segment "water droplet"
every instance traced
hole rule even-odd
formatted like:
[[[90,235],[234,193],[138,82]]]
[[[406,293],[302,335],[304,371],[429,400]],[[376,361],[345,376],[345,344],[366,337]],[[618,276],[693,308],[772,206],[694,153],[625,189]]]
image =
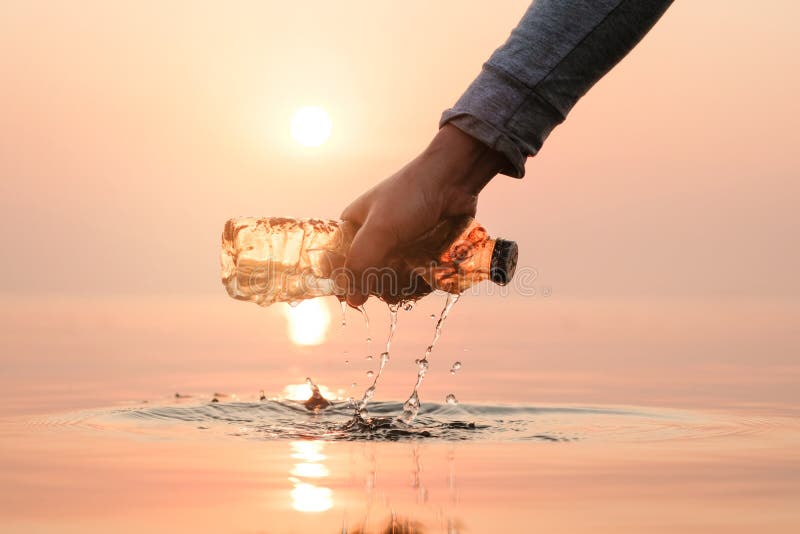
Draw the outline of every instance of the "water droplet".
[[[350,361],[348,360],[346,360],[344,361],[345,365],[349,365]]]
[[[400,421],[408,425],[412,423],[418,413],[420,405],[417,391],[416,388],[405,402],[403,406],[403,413],[399,417]]]
[[[435,319],[436,317],[437,316],[433,313],[432,312],[429,316],[430,319]]]
[[[369,378],[372,378],[374,376],[374,372],[370,370],[366,372],[366,376]]]
[[[313,386],[313,383],[309,376],[305,380],[306,384],[310,386]]]
[[[406,311],[411,311],[413,308],[415,304],[415,302],[413,301],[407,301],[403,303],[403,309]]]
[[[290,301],[289,304],[292,308],[294,308],[298,306],[300,302],[301,301]]]
[[[352,382],[350,386],[352,388],[354,388],[357,384],[356,382]]]
[[[371,360],[373,359],[373,355],[368,355],[364,358],[367,360]]]
[[[363,304],[356,308],[362,315],[364,319],[365,325],[366,330],[369,331],[370,323],[366,310]]]
[[[458,404],[458,400],[456,399],[455,395],[451,393],[446,396],[446,403],[449,404],[453,405]]]
[[[372,338],[371,337],[367,337],[366,340],[367,343],[371,343],[372,342]]]
[[[457,361],[452,364],[450,371],[451,374],[455,375],[457,371],[461,369],[462,365],[460,361]]]
[[[381,366],[384,366],[390,359],[389,353],[387,352],[383,352],[381,355]]]
[[[341,326],[344,327],[346,326],[346,313],[347,305],[345,300],[341,300],[340,302],[341,312]]]

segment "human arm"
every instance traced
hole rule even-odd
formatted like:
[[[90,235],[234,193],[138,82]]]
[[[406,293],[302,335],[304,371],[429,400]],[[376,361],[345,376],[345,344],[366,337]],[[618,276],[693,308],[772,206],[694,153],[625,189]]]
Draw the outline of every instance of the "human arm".
[[[484,65],[481,72],[453,107],[443,113],[439,125],[451,124],[505,156],[509,164],[500,172],[515,177],[523,177],[526,158],[536,154],[552,130],[563,121],[580,98],[642,39],[671,4],[673,0],[536,0],[531,5],[506,42],[496,50]]]
[[[495,51],[480,74],[452,108],[445,111],[440,122],[440,131],[425,151],[396,173],[359,197],[343,213],[341,217],[360,226],[348,255],[347,265],[356,283],[348,286],[348,302],[352,305],[363,304],[369,293],[361,275],[369,267],[380,267],[389,253],[398,246],[412,241],[448,217],[476,214],[478,192],[498,173],[522,178],[526,159],[537,153],[553,128],[562,122],[579,98],[635,46],[672,3],[668,0],[535,0],[505,44]]]

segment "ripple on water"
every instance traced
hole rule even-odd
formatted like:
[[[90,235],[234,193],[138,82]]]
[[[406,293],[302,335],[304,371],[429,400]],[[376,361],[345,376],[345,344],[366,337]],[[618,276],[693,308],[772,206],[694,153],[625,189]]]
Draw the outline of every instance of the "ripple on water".
[[[31,422],[55,429],[67,427],[89,429],[93,431],[116,431],[186,437],[188,428],[200,433],[245,437],[257,440],[287,440],[304,439],[393,441],[419,439],[434,439],[452,441],[477,440],[566,442],[578,440],[605,441],[645,441],[698,439],[748,434],[765,431],[772,424],[766,420],[718,418],[693,412],[659,411],[648,409],[605,407],[551,407],[423,403],[413,424],[408,426],[397,419],[404,406],[398,402],[374,402],[369,405],[369,418],[354,418],[352,407],[346,402],[338,402],[317,413],[309,412],[301,402],[269,400],[260,402],[182,403],[82,411],[44,418]]]

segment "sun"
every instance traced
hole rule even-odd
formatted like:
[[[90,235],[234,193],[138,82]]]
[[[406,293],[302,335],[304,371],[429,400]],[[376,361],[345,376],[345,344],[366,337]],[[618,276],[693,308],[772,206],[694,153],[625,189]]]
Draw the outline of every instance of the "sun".
[[[300,144],[307,147],[317,147],[322,145],[329,139],[332,129],[332,122],[330,116],[323,108],[316,106],[308,106],[298,109],[294,114],[291,121],[291,136]]]
[[[286,306],[285,313],[288,323],[288,331],[291,341],[298,345],[318,345],[324,341],[331,321],[331,316],[328,307],[319,299],[303,300],[295,306]]]

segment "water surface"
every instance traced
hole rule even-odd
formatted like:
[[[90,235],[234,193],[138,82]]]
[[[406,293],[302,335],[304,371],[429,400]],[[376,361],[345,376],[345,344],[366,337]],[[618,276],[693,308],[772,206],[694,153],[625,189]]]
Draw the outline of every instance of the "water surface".
[[[0,380],[4,396],[0,417],[0,532],[241,532],[245,533],[384,532],[394,521],[395,531],[443,533],[619,532],[797,532],[800,528],[800,387],[798,308],[790,302],[518,301],[463,298],[450,316],[420,391],[420,411],[412,427],[344,428],[353,412],[343,400],[315,415],[295,401],[258,400],[262,388],[270,400],[309,375],[332,390],[360,398],[367,370],[377,371],[384,332],[373,330],[375,359],[364,359],[365,329],[356,319],[332,329],[325,343],[314,348],[287,345],[284,318],[275,312],[229,303],[223,294],[219,299],[20,299],[0,305],[0,332],[5,343]],[[442,301],[422,302],[413,313],[401,312],[391,358],[367,407],[370,417],[391,421],[401,413],[418,371],[413,360],[423,356]],[[381,325],[381,313],[372,307],[372,324]],[[454,406],[444,401],[450,393],[462,401]],[[456,361],[464,364],[454,376],[449,371]],[[213,392],[227,393],[212,404]]]
[[[208,434],[266,441],[288,440],[361,441],[486,441],[497,442],[539,440],[552,442],[593,441],[599,443],[615,443],[698,439],[740,436],[767,430],[781,421],[791,427],[792,419],[773,417],[769,419],[721,414],[637,407],[613,407],[548,406],[424,403],[412,425],[402,421],[403,404],[399,402],[373,402],[366,418],[354,416],[353,406],[347,401],[334,401],[326,409],[310,410],[301,401],[281,400],[265,400],[249,402],[201,402],[190,398],[114,408],[85,410],[34,418],[28,423],[48,427],[74,427],[121,434],[132,433],[166,438],[193,435],[199,440]]]

